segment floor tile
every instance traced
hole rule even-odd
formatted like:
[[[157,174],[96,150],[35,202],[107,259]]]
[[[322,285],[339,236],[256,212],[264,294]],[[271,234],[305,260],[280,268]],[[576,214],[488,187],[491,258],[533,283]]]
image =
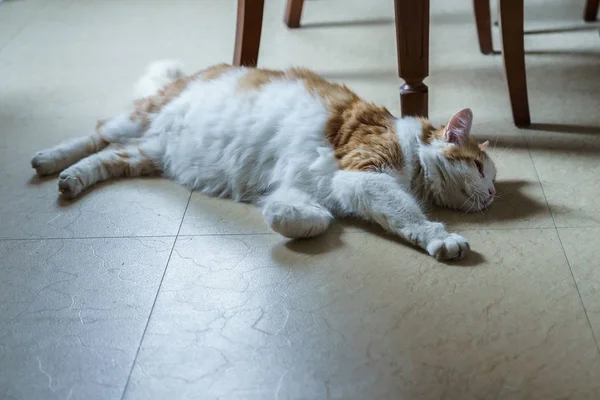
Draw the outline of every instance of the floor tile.
[[[8,0],[6,1],[0,1],[0,52],[7,45],[29,25],[34,21],[39,21],[44,14],[44,12],[52,7],[55,9],[62,9],[74,0],[42,0],[14,1]]]
[[[552,213],[558,227],[573,227],[600,226],[600,185],[597,178],[600,168],[598,164],[598,154],[600,154],[600,128],[596,129],[596,134],[592,131],[579,133],[586,128],[575,127],[576,131],[563,133],[543,131],[533,131],[528,133],[527,139],[531,149],[531,153]]]
[[[579,291],[590,322],[594,330],[597,340],[600,339],[600,271],[598,267],[600,264],[600,258],[597,250],[600,246],[600,227],[592,228],[567,228],[559,229],[559,234],[567,256],[572,271],[577,283]]]
[[[174,239],[163,238],[159,239],[107,239],[0,241],[0,371],[0,399],[117,399],[121,396],[157,291]]]
[[[224,199],[212,198],[197,192],[193,193],[182,224],[180,232],[181,235],[231,234],[269,233],[270,231],[262,216],[260,209],[254,205],[242,203],[236,203],[228,199]]]
[[[234,398],[345,399],[390,398],[433,399],[519,398],[530,399],[590,398],[600,394],[600,358],[555,230],[513,230],[510,235],[497,231],[466,232],[477,255],[461,266],[443,265],[387,237],[360,233],[335,233],[311,241],[287,242],[274,235],[211,237],[182,237],[178,240],[126,394],[126,399],[193,398]]]

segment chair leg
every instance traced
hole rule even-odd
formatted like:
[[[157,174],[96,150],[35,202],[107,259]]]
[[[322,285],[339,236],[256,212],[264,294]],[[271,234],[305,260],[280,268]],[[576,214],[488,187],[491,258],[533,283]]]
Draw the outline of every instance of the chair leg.
[[[428,117],[428,88],[423,82],[429,73],[429,34],[430,0],[395,0],[396,41],[397,45],[398,69],[398,74],[405,82],[400,91],[402,116],[419,116]]]
[[[480,49],[483,54],[493,54],[493,49],[490,7],[490,0],[473,0],[474,13]]]
[[[304,3],[304,0],[287,0],[287,5],[285,15],[285,21],[286,25],[290,28],[299,28],[300,26],[301,16]]]
[[[596,21],[600,2],[600,0],[587,0],[584,15],[584,20],[588,22]]]
[[[498,0],[499,12],[500,28],[502,43],[502,51],[504,62],[506,79],[508,87],[514,122],[516,126],[526,126],[530,125],[530,115],[527,90],[524,45],[524,0]]]
[[[238,0],[237,25],[233,65],[255,67],[257,64],[260,44],[262,25],[264,6],[264,0]]]

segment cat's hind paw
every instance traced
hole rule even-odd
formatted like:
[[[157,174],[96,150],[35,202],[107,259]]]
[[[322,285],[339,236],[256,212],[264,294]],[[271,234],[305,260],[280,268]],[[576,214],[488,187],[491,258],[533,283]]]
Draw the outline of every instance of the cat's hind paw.
[[[55,160],[52,156],[50,151],[40,151],[35,155],[31,161],[31,165],[36,171],[39,176],[46,176],[58,172]]]
[[[426,248],[428,253],[439,261],[459,260],[463,258],[468,254],[470,247],[467,239],[455,233],[451,233],[444,237],[434,239],[429,242]]]
[[[83,184],[81,180],[77,177],[65,172],[60,175],[58,182],[58,186],[59,190],[64,197],[70,199],[74,198],[82,192],[83,188]]]

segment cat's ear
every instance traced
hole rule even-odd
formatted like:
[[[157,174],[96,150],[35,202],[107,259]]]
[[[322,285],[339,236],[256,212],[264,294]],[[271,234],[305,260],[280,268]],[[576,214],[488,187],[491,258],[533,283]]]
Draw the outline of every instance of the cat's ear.
[[[489,145],[489,141],[486,140],[485,142],[478,144],[479,147],[481,151],[485,151]]]
[[[471,110],[467,108],[456,113],[449,121],[444,130],[444,137],[446,141],[460,146],[468,137],[471,130],[473,119],[473,114]]]

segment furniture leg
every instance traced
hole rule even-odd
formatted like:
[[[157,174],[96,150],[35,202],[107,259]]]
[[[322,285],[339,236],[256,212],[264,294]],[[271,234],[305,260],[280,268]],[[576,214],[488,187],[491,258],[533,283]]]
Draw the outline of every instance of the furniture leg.
[[[304,3],[304,0],[287,0],[287,3],[285,15],[285,21],[286,25],[290,28],[299,28],[300,26],[301,16]]]
[[[584,15],[584,20],[588,22],[596,21],[600,2],[600,0],[587,0],[586,3]]]
[[[264,0],[238,0],[237,23],[233,65],[254,67],[257,65],[261,34],[264,8]]]
[[[508,87],[514,122],[516,126],[527,126],[531,124],[527,89],[524,44],[524,0],[498,0],[499,11],[500,29],[502,41],[502,53],[504,61],[506,79]]]
[[[490,7],[490,0],[473,0],[474,13],[477,30],[480,49],[483,54],[493,54],[493,49]]]
[[[395,10],[397,53],[398,61],[398,74],[405,82],[400,91],[402,116],[421,116],[426,117],[428,113],[428,87],[422,82],[429,75],[429,34],[430,0],[394,0]]]

